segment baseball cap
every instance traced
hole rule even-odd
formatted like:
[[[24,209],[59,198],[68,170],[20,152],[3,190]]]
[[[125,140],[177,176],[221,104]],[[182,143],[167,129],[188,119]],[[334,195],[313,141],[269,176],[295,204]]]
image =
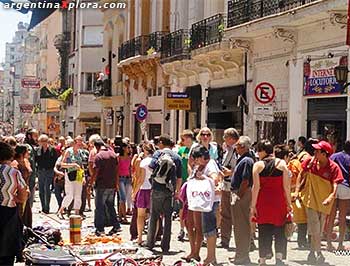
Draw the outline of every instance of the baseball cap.
[[[333,153],[333,149],[331,145],[331,144],[326,141],[321,141],[315,144],[312,144],[312,147],[317,150],[323,150],[328,153],[328,155],[334,154]]]
[[[210,159],[210,157],[209,150],[205,147],[201,145],[194,147],[191,153],[191,155],[194,159],[199,158],[203,156],[206,159]]]

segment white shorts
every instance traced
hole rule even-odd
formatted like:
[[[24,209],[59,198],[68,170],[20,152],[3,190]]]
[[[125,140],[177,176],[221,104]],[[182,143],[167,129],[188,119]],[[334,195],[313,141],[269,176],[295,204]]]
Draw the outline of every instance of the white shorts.
[[[342,200],[349,200],[350,198],[350,188],[342,184],[339,184],[337,187],[337,193],[336,198]]]

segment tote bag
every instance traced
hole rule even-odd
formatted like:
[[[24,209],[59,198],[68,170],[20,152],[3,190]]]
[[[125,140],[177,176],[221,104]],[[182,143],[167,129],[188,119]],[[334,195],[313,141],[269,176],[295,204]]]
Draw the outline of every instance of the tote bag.
[[[187,185],[186,191],[188,203],[188,209],[192,211],[204,212],[208,212],[212,211],[215,195],[215,191],[214,182],[210,178],[200,179],[193,179],[188,180]]]

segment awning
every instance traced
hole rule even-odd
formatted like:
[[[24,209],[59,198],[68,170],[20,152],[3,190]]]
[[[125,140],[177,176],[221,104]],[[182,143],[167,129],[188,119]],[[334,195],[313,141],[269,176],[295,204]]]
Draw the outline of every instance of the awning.
[[[22,2],[20,3],[16,3],[16,6],[13,6],[14,2],[10,0],[0,0],[4,5],[10,5],[16,10],[24,14],[28,13],[30,10],[32,13],[30,24],[28,30],[32,29],[33,28],[44,20],[57,10],[57,8],[42,8],[45,7],[57,7],[57,3],[61,5],[62,0],[53,0],[49,1],[45,0],[27,0],[30,5],[26,5]],[[50,4],[49,6],[47,5]]]
[[[45,86],[40,89],[40,99],[57,99],[58,95],[56,92],[49,89]]]

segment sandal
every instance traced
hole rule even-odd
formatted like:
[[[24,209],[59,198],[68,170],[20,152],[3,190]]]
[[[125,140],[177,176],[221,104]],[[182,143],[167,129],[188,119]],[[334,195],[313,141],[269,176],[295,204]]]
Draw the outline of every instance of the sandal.
[[[61,220],[65,220],[65,218],[62,213],[57,213],[57,217]]]

